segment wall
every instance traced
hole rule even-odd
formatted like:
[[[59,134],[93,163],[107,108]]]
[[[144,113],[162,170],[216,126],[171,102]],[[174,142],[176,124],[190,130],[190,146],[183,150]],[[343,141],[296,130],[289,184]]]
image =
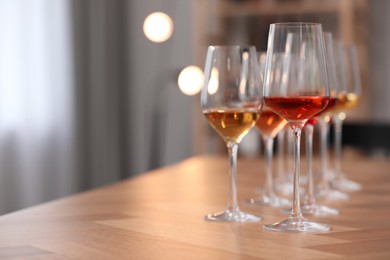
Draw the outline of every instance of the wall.
[[[390,53],[389,49],[390,43],[390,30],[389,26],[390,20],[389,16],[390,8],[390,1],[382,0],[373,0],[368,2],[368,58],[368,76],[367,87],[369,90],[368,94],[370,100],[369,113],[371,121],[380,122],[385,122],[390,123],[390,88],[389,84],[390,80]]]
[[[192,155],[193,108],[194,102],[198,102],[198,97],[187,97],[182,94],[176,85],[178,70],[193,63],[193,56],[194,40],[192,18],[193,0],[159,1],[145,0],[143,1],[131,1],[129,7],[129,19],[130,29],[128,41],[130,46],[129,58],[130,62],[129,75],[130,101],[131,120],[128,127],[132,132],[129,145],[132,154],[129,160],[132,169],[137,173],[156,167],[176,162]],[[146,16],[154,11],[162,11],[170,15],[174,22],[174,33],[168,41],[163,43],[154,43],[147,40],[142,31],[143,22]]]

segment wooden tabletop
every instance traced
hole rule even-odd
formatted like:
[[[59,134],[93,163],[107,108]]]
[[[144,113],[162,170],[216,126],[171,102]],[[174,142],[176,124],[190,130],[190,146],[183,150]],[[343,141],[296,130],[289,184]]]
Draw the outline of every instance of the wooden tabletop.
[[[390,161],[385,159],[371,159],[358,156],[347,156],[344,161],[344,168],[349,174],[350,178],[360,182],[365,186],[361,192],[350,193],[351,199],[347,201],[327,204],[342,209],[339,216],[315,218],[310,219],[333,225],[332,231],[318,234],[302,233],[283,233],[263,231],[262,224],[271,223],[287,218],[278,209],[257,206],[253,207],[240,204],[241,209],[262,215],[263,221],[256,223],[217,223],[203,221],[204,214],[217,212],[225,209],[228,191],[227,156],[201,156],[188,159],[175,165],[143,174],[137,177],[104,187],[9,214],[0,217],[0,259],[334,259],[390,259]],[[256,188],[262,184],[264,164],[262,160],[242,159],[238,160],[238,195],[240,202],[254,195]]]

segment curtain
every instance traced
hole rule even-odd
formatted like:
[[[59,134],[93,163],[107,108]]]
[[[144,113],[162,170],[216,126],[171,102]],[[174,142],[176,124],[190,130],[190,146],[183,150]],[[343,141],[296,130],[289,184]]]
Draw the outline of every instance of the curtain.
[[[193,44],[191,16],[192,12],[192,0],[176,1],[166,5],[164,1],[96,0],[0,0],[0,214],[8,212],[127,178],[154,168],[179,161],[192,155],[193,111],[194,102],[198,103],[198,99],[182,95],[176,85],[177,75],[179,69],[191,64]],[[171,15],[177,25],[172,39],[162,44],[150,43],[143,34],[142,25],[146,15],[157,10],[164,11]]]
[[[127,1],[87,0],[73,0],[72,5],[73,42],[75,77],[76,123],[76,152],[77,156],[76,163],[81,185],[85,188],[96,187],[131,175],[129,160],[130,156],[128,150],[129,142],[128,138],[132,134],[127,122],[132,119],[128,113],[129,91],[127,80],[128,67],[127,62],[127,35],[128,25],[126,20],[127,8]]]
[[[127,121],[126,44],[125,21],[126,1],[102,1],[36,0],[32,1],[16,0],[0,0],[0,96],[0,214],[8,212],[116,181],[130,175],[126,144],[128,136]]]
[[[78,189],[77,180],[74,169],[74,133],[73,88],[73,80],[70,25],[69,14],[69,3],[65,0],[36,0],[32,1],[14,0],[10,1],[0,0],[0,152],[0,213],[6,212],[32,205],[47,199],[67,195]]]

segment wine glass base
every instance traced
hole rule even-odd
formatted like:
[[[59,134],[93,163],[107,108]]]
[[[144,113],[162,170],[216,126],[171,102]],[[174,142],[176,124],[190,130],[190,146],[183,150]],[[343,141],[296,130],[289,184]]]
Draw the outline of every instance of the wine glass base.
[[[234,211],[226,210],[225,212],[212,214],[207,214],[204,218],[204,220],[208,221],[219,222],[257,222],[261,220],[261,217],[250,213],[246,213],[241,211]]]
[[[306,215],[323,216],[328,216],[337,215],[341,212],[338,209],[329,207],[324,205],[321,205],[316,204],[312,205],[303,205],[301,208],[301,210],[302,214]]]
[[[345,177],[343,178],[336,179],[331,183],[332,187],[333,187],[340,190],[353,192],[354,191],[359,191],[362,189],[362,185],[361,184],[348,179]]]
[[[340,210],[335,208],[327,207],[329,206],[314,204],[310,204],[312,205],[301,205],[301,213],[304,215],[311,215],[320,217],[323,216],[331,216],[338,215],[340,212]],[[292,208],[286,208],[281,210],[281,212],[285,214],[291,214],[292,210]]]
[[[260,198],[253,198],[249,199],[246,203],[250,205],[259,205],[275,207],[279,207],[290,206],[292,205],[291,201],[287,200],[288,199],[281,198],[277,196],[263,196]]]
[[[267,224],[263,226],[264,229],[268,231],[287,232],[325,232],[331,230],[331,226],[330,225],[314,222],[303,218],[299,219],[294,219],[290,218],[283,221],[272,224]]]
[[[292,182],[278,182],[277,184],[276,182],[275,188],[277,191],[278,192],[283,194],[284,195],[291,195],[293,192],[293,186]]]
[[[275,186],[275,190],[279,193],[280,193],[286,196],[294,194],[293,193],[293,183],[291,182],[277,182]],[[305,190],[302,188],[299,188],[301,196],[302,195],[305,193]]]
[[[343,192],[337,190],[329,189],[322,189],[318,191],[315,196],[318,199],[322,199],[334,201],[348,200],[349,199],[349,195]]]

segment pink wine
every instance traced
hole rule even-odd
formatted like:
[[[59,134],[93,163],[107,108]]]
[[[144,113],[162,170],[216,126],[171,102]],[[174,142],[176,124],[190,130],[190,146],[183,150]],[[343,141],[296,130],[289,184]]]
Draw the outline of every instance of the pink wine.
[[[334,97],[330,97],[329,100],[329,102],[325,109],[321,111],[318,115],[319,116],[324,116],[330,113],[332,113],[338,103],[338,98]]]
[[[320,112],[327,106],[329,101],[329,97],[321,96],[307,96],[285,97],[281,97],[274,96],[270,97],[265,97],[264,100],[267,106],[275,112],[283,117],[289,121],[297,121],[306,120],[312,117]]]
[[[273,138],[275,138],[278,133],[286,126],[287,122],[284,118],[270,110],[271,109],[263,108],[259,115],[259,119],[256,122],[256,127],[262,135],[269,136]]]

